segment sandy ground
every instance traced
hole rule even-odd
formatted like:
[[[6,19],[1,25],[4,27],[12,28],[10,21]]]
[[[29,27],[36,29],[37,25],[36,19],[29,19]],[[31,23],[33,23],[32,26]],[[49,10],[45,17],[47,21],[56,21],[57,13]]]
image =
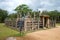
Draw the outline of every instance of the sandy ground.
[[[22,37],[16,37],[17,40],[60,40],[60,27],[56,28],[54,28],[46,30],[39,31],[31,33],[28,33],[26,36]]]

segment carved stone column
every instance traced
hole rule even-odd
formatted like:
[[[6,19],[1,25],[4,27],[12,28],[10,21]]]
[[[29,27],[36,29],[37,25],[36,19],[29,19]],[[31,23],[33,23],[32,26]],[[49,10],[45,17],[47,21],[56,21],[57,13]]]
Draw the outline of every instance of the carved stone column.
[[[49,29],[50,24],[49,26],[49,17],[47,20],[47,26]]]
[[[42,17],[43,19],[43,29],[45,24],[44,23],[44,20],[45,22],[44,17]]]

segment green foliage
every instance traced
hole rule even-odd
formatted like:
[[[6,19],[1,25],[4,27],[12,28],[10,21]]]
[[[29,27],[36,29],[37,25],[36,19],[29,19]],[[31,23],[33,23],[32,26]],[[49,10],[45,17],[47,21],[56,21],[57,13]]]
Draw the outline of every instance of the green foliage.
[[[59,12],[56,10],[52,11],[43,11],[42,14],[45,15],[49,15],[51,17],[55,17],[60,16],[60,12]]]
[[[37,11],[32,11],[31,13],[31,17],[34,17],[34,13],[36,18],[39,17],[39,12]]]
[[[4,22],[5,18],[8,16],[8,12],[5,10],[0,9],[0,22]]]
[[[37,11],[32,11],[32,9],[30,9],[27,5],[23,4],[18,6],[15,8],[15,10],[20,16],[20,13],[23,17],[25,13],[26,16],[28,12],[30,13],[31,17],[34,17],[34,12],[37,18],[39,16],[39,12]],[[17,15],[17,14],[16,13],[16,15]]]
[[[59,15],[58,13],[60,13],[56,10],[52,11],[51,10],[48,14],[51,16],[54,16],[55,17]]]
[[[28,12],[32,12],[32,11],[27,5],[23,4],[18,6],[15,8],[15,10],[17,13],[21,13],[21,15],[25,15],[24,14],[26,15]]]
[[[25,36],[26,33],[22,32],[19,33],[14,35],[12,35],[16,37]]]
[[[42,14],[40,15],[48,15],[50,13],[47,11],[42,11]]]
[[[11,13],[13,14],[9,14],[8,18],[12,19],[17,18],[17,13]]]

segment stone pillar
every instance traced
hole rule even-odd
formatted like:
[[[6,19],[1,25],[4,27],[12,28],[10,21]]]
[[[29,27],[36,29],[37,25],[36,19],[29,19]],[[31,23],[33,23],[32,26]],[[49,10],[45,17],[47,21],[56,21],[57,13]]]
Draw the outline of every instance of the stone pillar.
[[[24,30],[26,33],[27,28],[26,30],[27,24],[26,18],[25,17],[24,24]]]
[[[33,24],[34,26],[33,21],[33,17],[32,20],[32,32],[33,30],[33,26],[34,28]]]
[[[39,24],[40,20],[38,20],[38,30],[39,28]]]
[[[36,19],[35,16],[36,16],[34,12],[34,21]]]
[[[15,24],[16,24],[15,28],[17,28],[17,23],[18,19],[17,17]]]
[[[43,18],[43,29],[44,27],[44,20],[45,22],[44,17],[41,17]]]
[[[50,24],[49,26],[49,17],[47,20],[47,26],[49,29]]]
[[[54,23],[53,27],[56,27],[56,20],[55,18],[53,25]]]

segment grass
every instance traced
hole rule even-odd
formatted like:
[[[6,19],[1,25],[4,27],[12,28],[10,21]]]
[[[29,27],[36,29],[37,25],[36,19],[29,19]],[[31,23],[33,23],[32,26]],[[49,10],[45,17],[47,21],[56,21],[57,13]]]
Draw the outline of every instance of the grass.
[[[56,23],[56,25],[60,26],[60,23]]]
[[[5,26],[4,23],[0,23],[0,40],[4,40],[6,38],[10,36],[19,36],[24,35],[19,33],[19,32],[12,29]]]

